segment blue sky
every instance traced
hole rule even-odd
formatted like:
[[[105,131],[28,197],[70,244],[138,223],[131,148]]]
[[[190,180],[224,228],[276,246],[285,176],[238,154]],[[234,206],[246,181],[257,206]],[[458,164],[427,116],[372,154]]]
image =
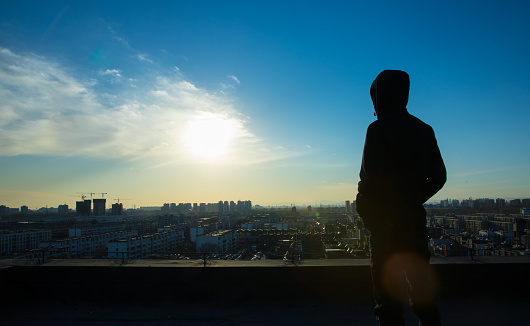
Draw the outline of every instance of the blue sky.
[[[366,128],[375,119],[369,93],[370,84],[382,69],[406,70],[412,79],[408,111],[433,126],[448,170],[448,184],[433,198],[530,198],[530,153],[527,148],[530,94],[530,50],[528,41],[530,5],[525,1],[457,1],[423,2],[299,1],[279,2],[217,1],[121,1],[3,1],[0,10],[0,203],[11,207],[73,205],[82,192],[108,192],[108,198],[131,198],[125,205],[160,205],[166,202],[216,202],[220,200],[251,200],[256,204],[314,204],[354,200]]]

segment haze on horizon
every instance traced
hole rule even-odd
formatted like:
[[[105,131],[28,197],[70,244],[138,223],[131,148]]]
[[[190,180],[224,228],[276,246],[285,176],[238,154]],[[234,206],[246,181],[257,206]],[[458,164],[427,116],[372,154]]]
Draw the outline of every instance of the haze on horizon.
[[[370,84],[382,69],[404,69],[412,77],[408,111],[433,126],[448,170],[448,184],[433,198],[530,198],[530,153],[527,149],[530,94],[530,45],[525,41],[530,27],[530,4],[525,1],[424,3],[416,0],[398,4],[386,0],[371,4],[327,1],[249,3],[242,1],[161,2],[153,4],[137,1],[56,2],[4,1],[0,6],[0,202],[13,208],[28,205],[31,209],[68,203],[71,208],[84,192],[107,192],[108,203],[119,197],[133,199],[136,206],[159,206],[166,202],[208,202],[248,200],[261,205],[338,202],[354,200],[366,128],[375,119],[369,93]]]

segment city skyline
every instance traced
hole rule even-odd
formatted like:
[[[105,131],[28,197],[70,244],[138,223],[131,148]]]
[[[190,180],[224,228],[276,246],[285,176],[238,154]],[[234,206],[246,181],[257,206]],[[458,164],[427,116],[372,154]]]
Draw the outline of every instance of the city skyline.
[[[529,45],[523,41],[530,26],[527,17],[530,7],[526,2],[478,2],[431,4],[413,1],[397,4],[387,1],[370,4],[334,2],[270,2],[266,4],[239,2],[162,2],[152,5],[141,2],[39,3],[21,1],[0,3],[0,99],[0,206],[37,208],[66,203],[73,208],[81,193],[93,190],[109,193],[108,200],[131,198],[137,206],[154,206],[169,202],[216,202],[221,198],[249,199],[262,206],[293,203],[341,202],[355,198],[366,127],[375,119],[369,93],[370,84],[382,69],[401,69],[408,72],[412,81],[408,111],[433,126],[448,172],[448,183],[432,200],[451,198],[530,198],[530,154],[523,145],[529,141],[527,126],[530,116]]]
[[[8,213],[13,214],[23,213],[20,209],[30,210],[35,212],[50,209],[55,211],[60,210],[62,206],[66,205],[67,210],[75,211],[78,202],[87,201],[99,201],[102,199],[109,202],[105,204],[105,210],[111,211],[114,204],[121,204],[123,210],[139,210],[148,209],[148,211],[153,211],[157,208],[164,212],[171,212],[175,207],[172,205],[188,207],[190,211],[206,211],[211,212],[215,211],[220,203],[232,205],[249,202],[250,207],[260,208],[280,208],[297,207],[302,209],[311,208],[315,209],[327,207],[339,207],[353,205],[356,199],[340,201],[300,202],[283,202],[272,204],[264,204],[250,200],[222,200],[211,202],[192,201],[190,202],[180,202],[176,201],[160,203],[152,205],[137,205],[132,199],[106,198],[101,198],[94,196],[89,197],[81,194],[80,199],[73,199],[70,201],[55,205],[48,205],[40,207],[30,207],[24,204],[19,207],[13,207],[0,202],[0,206],[19,211]],[[425,205],[438,205],[457,208],[474,206],[470,203],[475,201],[478,205],[486,207],[503,208],[507,206],[526,208],[530,207],[528,203],[530,199],[525,197],[519,198],[502,198],[498,197],[490,198],[477,198],[470,197],[466,198],[448,198],[436,200],[429,200]],[[93,195],[102,193],[92,193]],[[62,212],[67,214],[67,211]],[[203,207],[199,205],[206,205]]]

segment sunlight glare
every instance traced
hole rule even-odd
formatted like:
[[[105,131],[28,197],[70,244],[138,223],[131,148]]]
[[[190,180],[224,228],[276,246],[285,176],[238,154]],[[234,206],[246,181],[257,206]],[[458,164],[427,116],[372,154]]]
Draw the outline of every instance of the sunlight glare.
[[[219,114],[207,113],[203,113],[189,121],[185,132],[184,143],[193,154],[204,158],[219,158],[230,151],[233,139],[235,138],[238,124],[236,120],[228,118]]]

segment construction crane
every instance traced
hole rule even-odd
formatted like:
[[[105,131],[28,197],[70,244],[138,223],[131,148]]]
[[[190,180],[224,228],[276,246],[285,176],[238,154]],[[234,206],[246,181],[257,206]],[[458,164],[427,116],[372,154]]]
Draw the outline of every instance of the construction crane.
[[[120,203],[120,198],[118,197],[119,198],[113,200],[116,200],[118,204]],[[132,199],[125,199],[127,198],[123,199],[124,198],[121,199],[122,201],[125,200],[134,200]]]
[[[105,194],[106,194],[108,193],[103,193],[102,191],[101,196],[102,194],[102,199],[103,199]]]

